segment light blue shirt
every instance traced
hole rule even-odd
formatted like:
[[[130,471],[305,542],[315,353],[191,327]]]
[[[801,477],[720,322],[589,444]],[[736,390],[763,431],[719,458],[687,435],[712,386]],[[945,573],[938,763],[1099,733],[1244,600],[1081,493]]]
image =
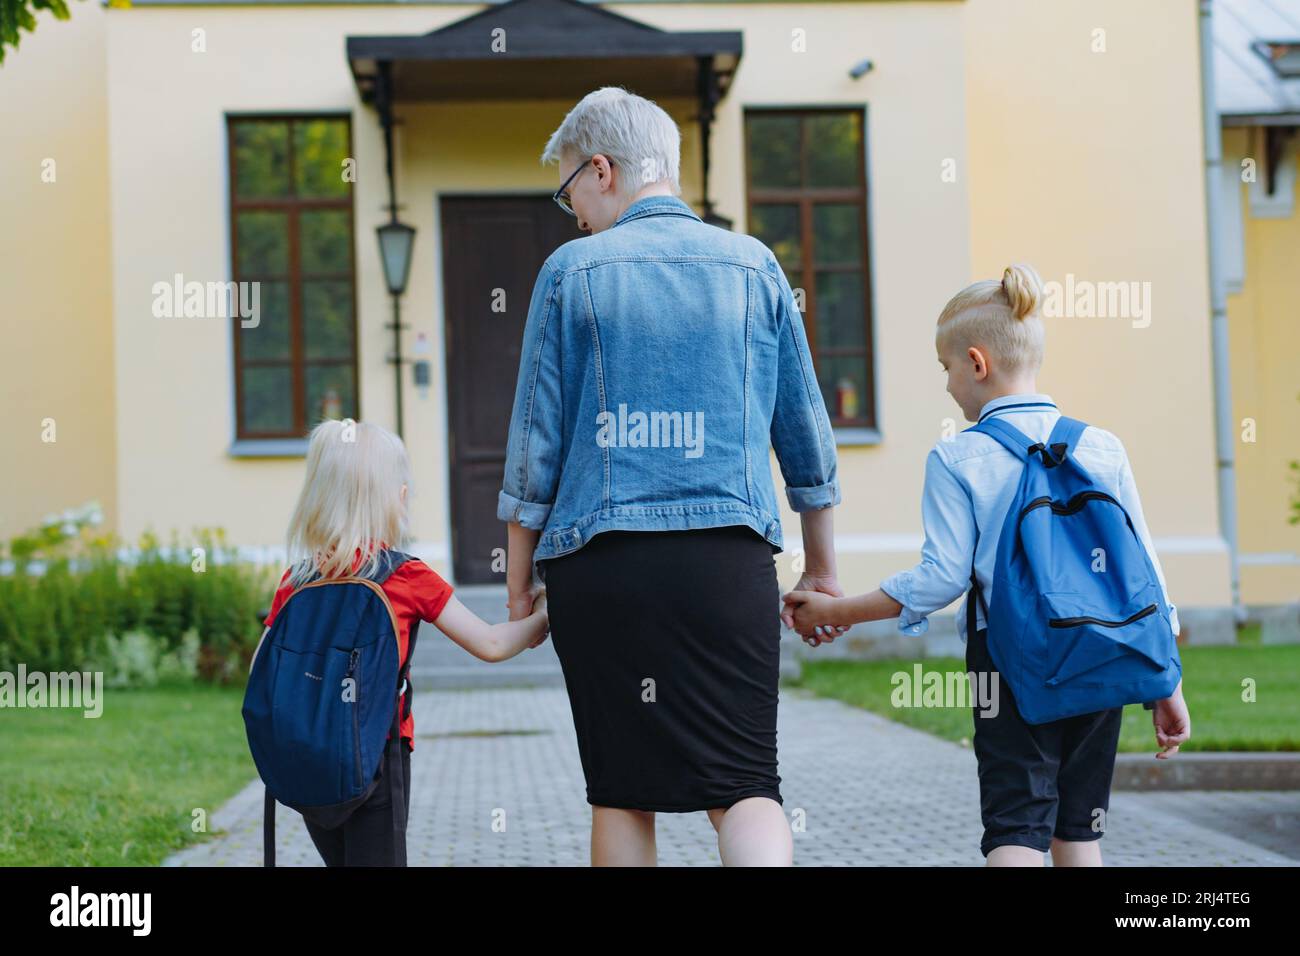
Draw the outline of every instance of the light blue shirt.
[[[977,432],[962,432],[939,442],[927,457],[923,492],[922,515],[925,539],[920,563],[881,582],[880,588],[903,605],[898,627],[904,634],[921,635],[928,630],[928,615],[946,607],[969,590],[972,564],[986,600],[990,594],[997,546],[1005,516],[1016,493],[1023,464],[993,438]],[[1176,607],[1169,602],[1163,572],[1152,544],[1126,451],[1116,435],[1091,425],[1084,430],[1071,454],[1125,508],[1152,562],[1167,604],[1174,634],[1180,631]],[[1016,394],[993,399],[980,410],[980,421],[992,416],[1004,418],[1033,441],[1046,441],[1061,413],[1046,394]],[[956,632],[965,641],[966,596],[956,615]],[[977,630],[986,626],[983,610],[976,601]]]

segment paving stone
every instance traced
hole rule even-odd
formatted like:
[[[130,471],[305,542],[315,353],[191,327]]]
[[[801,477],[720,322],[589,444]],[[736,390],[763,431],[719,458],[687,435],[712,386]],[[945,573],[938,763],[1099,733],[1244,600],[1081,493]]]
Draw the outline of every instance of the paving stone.
[[[416,696],[417,738],[413,757],[408,859],[412,866],[588,865],[590,816],[567,697],[562,686],[431,691]],[[794,833],[795,864],[819,866],[872,865],[979,866],[984,862],[978,848],[981,833],[975,760],[969,749],[852,707],[783,688],[778,723],[779,770],[787,817],[797,813],[805,828]],[[1185,792],[1113,793],[1102,852],[1109,865],[1300,865],[1300,792]],[[212,816],[213,838],[172,855],[165,866],[255,866],[261,863],[262,785],[255,780]],[[704,813],[658,814],[657,841],[661,865],[718,865],[715,834]],[[277,856],[281,866],[322,866],[298,814],[281,806],[277,816]]]

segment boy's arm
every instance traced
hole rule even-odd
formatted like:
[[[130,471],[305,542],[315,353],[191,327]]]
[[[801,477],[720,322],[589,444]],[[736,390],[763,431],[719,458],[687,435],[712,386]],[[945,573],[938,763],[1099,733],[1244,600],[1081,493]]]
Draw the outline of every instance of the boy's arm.
[[[1188,709],[1182,693],[1182,682],[1181,680],[1170,697],[1156,702],[1153,707],[1153,723],[1157,743],[1161,750],[1155,755],[1159,759],[1167,759],[1178,752],[1180,746],[1190,738],[1191,724]]]
[[[1137,487],[1126,452],[1120,442],[1121,463],[1117,477],[1117,498],[1129,516],[1141,542],[1151,561],[1160,584],[1164,600],[1169,609],[1169,617],[1173,634],[1178,635],[1181,630],[1176,607],[1169,599],[1165,578],[1146,523]]]
[[[949,605],[968,588],[978,534],[973,507],[968,491],[943,460],[936,448],[927,456],[922,505],[922,519],[925,538],[920,562],[912,568],[885,579],[879,588],[901,606],[899,629],[913,635],[924,633],[928,628],[928,615]]]
[[[876,591],[848,598],[833,598],[806,591],[791,591],[784,599],[795,629],[807,638],[811,633],[822,641],[833,640],[828,628],[861,622],[900,617],[900,629],[910,634],[922,634],[928,627],[927,616],[958,598],[968,585],[975,545],[978,534],[969,495],[935,449],[927,457],[922,513],[925,536],[921,561],[913,568],[887,578]]]
[[[782,614],[788,626],[797,631],[812,646],[833,642],[836,637],[854,623],[898,617],[903,606],[881,590],[851,597],[836,597],[808,590],[794,590],[782,596],[785,604]]]
[[[435,625],[452,640],[474,656],[489,662],[503,661],[517,655],[524,650],[542,643],[546,635],[548,623],[544,596],[536,598],[533,612],[523,619],[492,625],[482,620],[453,595],[435,621]]]

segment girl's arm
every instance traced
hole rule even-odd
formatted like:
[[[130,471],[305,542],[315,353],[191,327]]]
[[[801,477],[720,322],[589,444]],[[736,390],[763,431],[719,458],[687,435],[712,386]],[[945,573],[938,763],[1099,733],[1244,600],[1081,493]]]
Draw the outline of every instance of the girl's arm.
[[[452,640],[474,656],[489,662],[500,662],[515,656],[526,649],[540,645],[547,637],[548,621],[544,591],[538,588],[538,593],[533,595],[532,612],[521,619],[492,625],[482,620],[453,595],[435,621],[435,625]]]

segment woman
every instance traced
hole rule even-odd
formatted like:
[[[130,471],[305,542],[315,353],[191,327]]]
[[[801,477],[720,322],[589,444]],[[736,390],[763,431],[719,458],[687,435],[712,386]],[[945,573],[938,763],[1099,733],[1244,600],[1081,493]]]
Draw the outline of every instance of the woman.
[[[565,675],[592,814],[593,865],[654,865],[654,813],[706,810],[718,833],[720,856],[726,865],[789,865],[793,841],[781,805],[776,749],[780,596],[773,557],[784,545],[767,449],[777,452],[790,504],[801,516],[807,569],[798,586],[838,596],[830,509],[840,501],[833,437],[790,284],[769,249],[756,239],[706,225],[679,196],[680,132],[660,106],[619,88],[607,86],[584,97],[550,138],[541,160],[560,164],[556,200],[590,235],[565,243],[546,260],[533,289],[525,331],[497,517],[509,522],[508,585],[511,620],[528,615],[534,567],[547,586],[551,634]]]

